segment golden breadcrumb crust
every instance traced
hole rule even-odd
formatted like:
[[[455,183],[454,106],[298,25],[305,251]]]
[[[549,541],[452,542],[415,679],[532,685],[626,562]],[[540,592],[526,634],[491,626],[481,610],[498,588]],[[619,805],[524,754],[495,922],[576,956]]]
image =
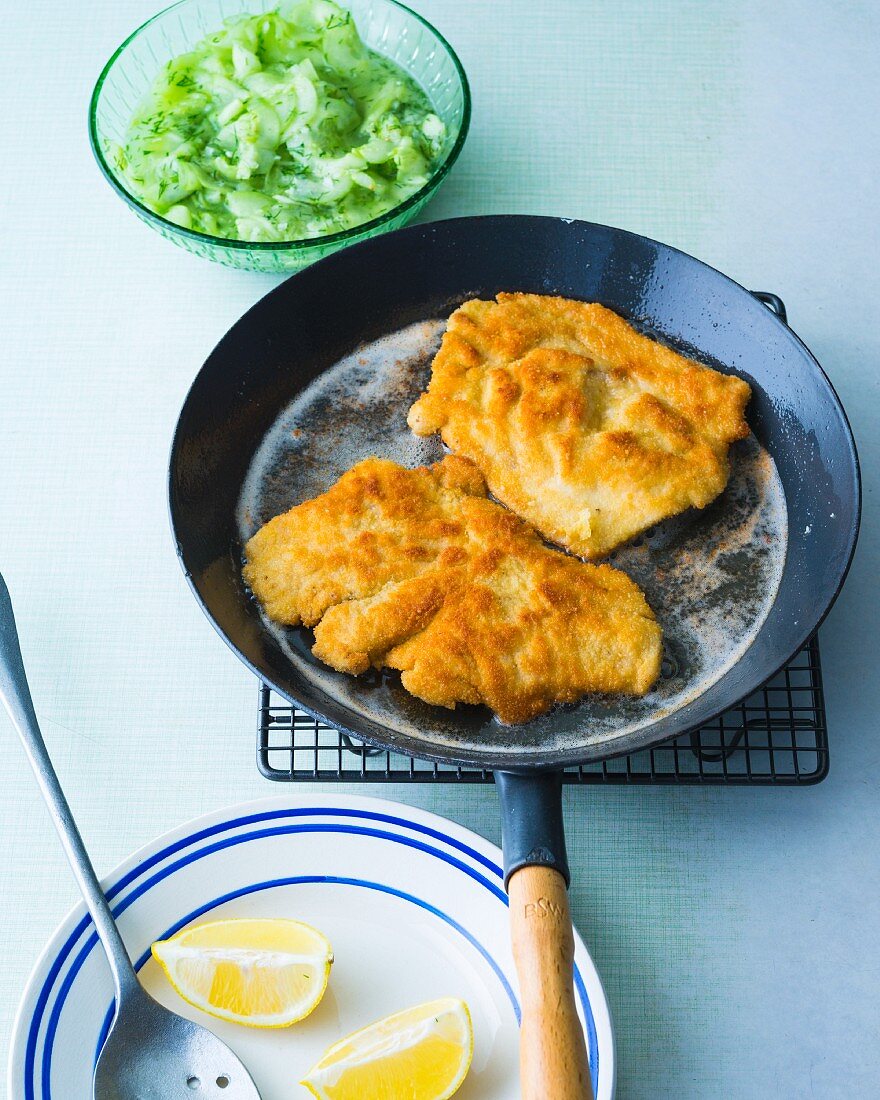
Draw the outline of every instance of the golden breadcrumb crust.
[[[411,407],[408,422],[418,436],[438,432],[449,449],[476,462],[494,495],[551,540],[588,559],[598,558],[653,524],[692,507],[704,507],[722,491],[728,481],[728,444],[749,434],[743,412],[751,394],[748,383],[692,361],[641,334],[611,310],[597,304],[539,295],[499,293],[496,301],[470,300],[453,313],[434,363],[428,391]]]
[[[523,722],[540,714],[557,702],[573,702],[588,692],[646,693],[658,675],[661,656],[661,631],[640,589],[625,574],[607,565],[591,566],[544,545],[536,533],[516,516],[488,499],[481,474],[469,460],[451,455],[429,468],[408,469],[375,457],[356,464],[326,492],[271,520],[247,542],[244,578],[271,619],[284,624],[315,626],[314,655],[338,670],[358,675],[371,666],[400,669],[404,688],[429,703],[452,708],[459,702],[488,704],[505,723]]]

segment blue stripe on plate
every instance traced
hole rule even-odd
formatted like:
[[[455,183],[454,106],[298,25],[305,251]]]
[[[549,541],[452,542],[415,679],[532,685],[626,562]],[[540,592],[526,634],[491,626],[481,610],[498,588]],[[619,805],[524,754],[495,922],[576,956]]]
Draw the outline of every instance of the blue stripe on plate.
[[[252,814],[203,829],[170,845],[149,857],[119,880],[107,893],[108,899],[114,898],[128,885],[163,860],[206,838],[259,822],[286,818],[312,816],[350,817],[394,824],[439,840],[466,854],[485,867],[499,879],[503,879],[503,872],[497,864],[465,844],[435,829],[401,818],[366,810],[332,807],[307,807]],[[263,830],[227,839],[198,851],[164,869],[143,883],[113,910],[117,916],[155,884],[182,867],[213,852],[246,841],[283,833],[319,831],[360,833],[411,846],[446,862],[467,874],[507,905],[507,897],[503,890],[455,858],[422,843],[382,831],[342,825],[326,826],[312,825]],[[37,999],[26,1045],[25,1066],[25,1100],[35,1100],[34,1074],[39,1030],[54,983],[76,943],[92,922],[86,916],[77,925],[63,945],[45,980]],[[50,1077],[52,1050],[61,1010],[78,971],[97,942],[97,937],[93,932],[77,956],[61,987],[50,1017],[41,1061],[43,1100],[50,1100]],[[594,1092],[597,1088],[599,1058],[597,1034],[583,978],[575,965],[574,980],[584,1011]]]

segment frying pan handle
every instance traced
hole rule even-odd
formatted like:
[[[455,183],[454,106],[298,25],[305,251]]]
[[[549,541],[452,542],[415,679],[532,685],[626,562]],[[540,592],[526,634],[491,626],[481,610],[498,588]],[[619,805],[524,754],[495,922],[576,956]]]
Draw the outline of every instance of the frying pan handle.
[[[783,300],[777,295],[773,293],[764,291],[752,290],[750,293],[778,316],[787,325],[787,311]]]
[[[577,1014],[573,985],[574,940],[567,894],[569,875],[564,838],[561,772],[530,776],[500,771],[494,775],[501,799],[505,877],[509,897],[513,951],[519,980],[522,1014],[520,1044],[521,1097],[525,1100],[583,1100],[593,1097],[583,1028]]]
[[[562,772],[544,772],[531,775],[500,771],[494,775],[501,802],[505,887],[516,870],[534,865],[555,868],[563,878],[566,886],[570,883],[570,874],[567,860],[562,811]]]

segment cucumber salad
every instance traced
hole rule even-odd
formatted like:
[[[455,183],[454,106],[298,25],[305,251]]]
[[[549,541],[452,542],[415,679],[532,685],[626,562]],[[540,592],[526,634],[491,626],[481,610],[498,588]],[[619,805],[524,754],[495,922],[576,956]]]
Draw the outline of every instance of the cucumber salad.
[[[152,211],[183,227],[215,236],[253,242],[280,242],[319,237],[351,228],[383,214],[419,190],[429,180],[445,144],[446,130],[424,91],[400,67],[365,47],[350,13],[330,0],[305,0],[295,6],[257,15],[239,15],[165,66],[128,126],[125,143],[109,150],[114,165],[133,194]]]

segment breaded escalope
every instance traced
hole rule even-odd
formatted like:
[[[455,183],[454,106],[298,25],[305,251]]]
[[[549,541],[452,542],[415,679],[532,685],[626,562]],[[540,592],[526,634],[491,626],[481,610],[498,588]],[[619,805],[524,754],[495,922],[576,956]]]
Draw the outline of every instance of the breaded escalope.
[[[636,331],[618,315],[601,305],[541,295],[498,293],[497,301],[469,300],[453,313],[435,359],[428,391],[411,408],[407,422],[418,436],[438,432],[449,449],[476,462],[494,495],[533,525],[547,538],[588,559],[600,557],[643,530],[690,507],[704,507],[724,489],[729,475],[728,452],[730,443],[749,434],[743,413],[751,391],[747,383],[694,362]]]
[[[283,624],[315,627],[314,655],[338,670],[358,675],[372,666],[400,669],[404,688],[427,702],[452,709],[459,702],[487,704],[504,722],[519,723],[539,715],[556,702],[573,702],[588,692],[646,693],[659,673],[662,633],[640,589],[625,574],[606,565],[588,565],[546,546],[527,524],[487,498],[482,475],[468,459],[449,455],[433,466],[410,469],[373,457],[349,469],[328,491],[267,522],[247,543],[244,578],[270,618]]]

